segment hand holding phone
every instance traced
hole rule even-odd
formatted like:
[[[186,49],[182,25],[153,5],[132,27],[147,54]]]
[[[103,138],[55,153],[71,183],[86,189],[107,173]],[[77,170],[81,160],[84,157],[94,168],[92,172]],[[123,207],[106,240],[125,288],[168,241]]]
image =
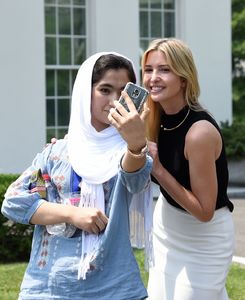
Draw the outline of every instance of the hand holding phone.
[[[149,92],[145,89],[142,87],[131,82],[128,82],[124,89],[124,90],[128,95],[131,99],[135,106],[138,112],[140,112],[142,107],[144,103],[147,99]],[[120,104],[123,105],[126,110],[129,111],[129,109],[125,100],[122,96],[118,100]]]

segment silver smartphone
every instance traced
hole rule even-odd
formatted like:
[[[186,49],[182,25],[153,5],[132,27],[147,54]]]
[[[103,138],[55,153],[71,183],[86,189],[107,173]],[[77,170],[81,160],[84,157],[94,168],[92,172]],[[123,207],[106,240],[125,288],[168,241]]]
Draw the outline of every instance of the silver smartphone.
[[[138,112],[140,112],[144,103],[147,99],[149,92],[144,88],[131,82],[128,82],[124,89],[127,93],[133,102]],[[129,111],[129,109],[125,100],[122,96],[118,100],[120,104],[124,106],[127,111]]]

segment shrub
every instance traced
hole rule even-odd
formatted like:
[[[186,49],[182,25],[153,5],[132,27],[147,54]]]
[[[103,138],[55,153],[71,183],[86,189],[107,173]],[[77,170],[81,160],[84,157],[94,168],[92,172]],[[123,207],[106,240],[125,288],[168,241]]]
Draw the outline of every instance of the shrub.
[[[226,152],[228,159],[239,160],[245,158],[245,121],[241,118],[235,118],[231,126],[230,124],[229,126],[228,122],[222,122],[221,125],[221,129],[224,139],[226,150]]]
[[[5,263],[9,262],[13,262],[28,261],[29,257],[31,245],[31,241],[33,230],[33,226],[28,226],[20,224],[15,223],[11,221],[6,218],[1,214],[0,215],[0,261]],[[8,187],[12,182],[16,180],[19,175],[10,175],[0,174],[0,206],[2,206],[2,202],[4,198],[4,195]]]

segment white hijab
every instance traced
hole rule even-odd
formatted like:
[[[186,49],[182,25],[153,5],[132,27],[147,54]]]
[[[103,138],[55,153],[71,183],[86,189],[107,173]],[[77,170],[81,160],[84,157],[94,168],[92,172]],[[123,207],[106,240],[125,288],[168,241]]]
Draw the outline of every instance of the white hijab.
[[[69,159],[75,172],[82,177],[83,181],[93,184],[101,184],[114,176],[118,171],[118,164],[123,152],[125,151],[126,144],[115,128],[111,126],[99,132],[97,132],[91,123],[91,95],[92,91],[91,86],[93,69],[96,62],[102,55],[110,54],[114,54],[118,56],[123,56],[114,52],[102,52],[93,55],[86,60],[81,66],[79,70],[73,87],[71,113],[68,135],[68,149]]]

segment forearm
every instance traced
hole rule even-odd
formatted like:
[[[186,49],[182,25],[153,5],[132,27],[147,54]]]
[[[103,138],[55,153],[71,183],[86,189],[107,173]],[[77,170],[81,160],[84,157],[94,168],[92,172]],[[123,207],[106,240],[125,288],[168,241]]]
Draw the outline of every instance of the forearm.
[[[75,206],[62,204],[45,202],[39,207],[33,215],[31,219],[31,224],[46,225],[50,225],[60,223],[67,223],[71,224],[80,229],[88,232],[96,234],[103,230],[107,224],[108,220],[107,216],[101,211],[96,208],[91,208],[77,207]]]
[[[45,225],[49,225],[54,224],[65,222],[67,223],[71,220],[70,216],[72,215],[72,211],[73,207],[68,205],[56,203],[52,203],[48,202],[45,201],[42,205],[40,205],[31,218],[30,221],[31,224]]]
[[[153,173],[153,175],[157,180],[160,185],[170,196],[173,199],[182,207],[192,215],[201,221],[209,221],[212,216],[209,211],[206,210],[199,199],[195,196],[193,192],[187,189],[178,182],[163,166],[158,168],[158,171]]]

